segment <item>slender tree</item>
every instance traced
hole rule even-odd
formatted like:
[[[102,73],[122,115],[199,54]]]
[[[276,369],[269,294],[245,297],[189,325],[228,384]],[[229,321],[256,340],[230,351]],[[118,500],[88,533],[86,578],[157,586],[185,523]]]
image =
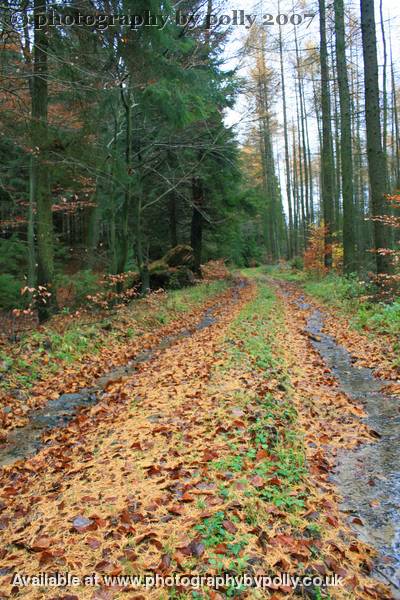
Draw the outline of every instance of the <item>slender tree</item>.
[[[335,16],[336,57],[340,108],[340,126],[341,160],[342,196],[343,204],[343,238],[344,260],[344,273],[352,273],[355,269],[355,246],[354,211],[353,166],[351,121],[351,107],[348,77],[346,62],[345,41],[344,0],[335,0],[334,4]]]
[[[285,161],[286,183],[286,192],[288,207],[288,255],[290,259],[293,255],[293,219],[292,196],[290,170],[289,150],[288,131],[287,110],[286,89],[284,72],[283,49],[282,33],[281,26],[279,26],[279,44],[280,64],[281,86],[282,99],[283,117],[284,145],[285,143]]]
[[[382,135],[382,146],[384,157],[385,163],[387,160],[387,141],[388,119],[388,105],[387,82],[387,46],[384,22],[383,11],[383,0],[380,0],[380,22],[382,42],[383,52],[383,67],[382,80],[383,84],[382,99],[382,110],[383,114]],[[387,167],[386,168],[386,176],[388,176]]]
[[[387,203],[385,197],[387,176],[386,175],[386,163],[382,145],[380,104],[379,99],[379,84],[375,19],[374,6],[374,0],[361,0],[361,23],[364,69],[364,77],[367,147],[368,169],[370,188],[372,217],[378,217],[387,213]],[[374,238],[375,249],[382,249],[387,247],[387,236],[384,225],[378,220],[374,220]],[[383,253],[376,252],[376,266],[378,275],[390,272],[390,259]]]
[[[48,71],[49,31],[44,27],[35,27],[34,32],[33,63],[33,73],[31,89],[31,113],[32,117],[31,134],[32,143],[31,188],[31,201],[36,207],[37,255],[38,268],[37,273],[37,285],[50,288],[53,282],[54,260],[52,203],[49,186],[48,147],[49,143],[48,120]],[[44,297],[44,301],[39,303],[39,320],[42,321],[49,317],[52,302]],[[39,21],[39,15],[47,12],[46,0],[34,0],[34,16],[35,22]]]
[[[325,230],[325,251],[324,264],[327,269],[332,268],[332,233],[334,218],[334,204],[333,171],[332,138],[331,115],[329,85],[329,77],[327,51],[326,20],[326,13],[325,0],[319,0],[320,40],[321,93],[322,125],[321,175],[322,183],[322,200]]]

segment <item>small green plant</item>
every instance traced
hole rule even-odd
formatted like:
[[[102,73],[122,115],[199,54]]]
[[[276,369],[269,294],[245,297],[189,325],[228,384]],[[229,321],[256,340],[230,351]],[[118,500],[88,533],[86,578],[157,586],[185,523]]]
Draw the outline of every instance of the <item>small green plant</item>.
[[[226,471],[241,472],[243,468],[243,457],[239,455],[232,455],[217,461],[214,461],[211,466],[215,469],[219,471]]]
[[[225,516],[224,512],[220,511],[209,517],[204,519],[202,523],[194,527],[203,537],[205,546],[208,547],[214,546],[222,542],[233,540],[233,536],[224,528],[223,523]]]
[[[321,527],[319,524],[315,523],[311,523],[307,525],[306,530],[314,537],[320,537],[321,533]]]

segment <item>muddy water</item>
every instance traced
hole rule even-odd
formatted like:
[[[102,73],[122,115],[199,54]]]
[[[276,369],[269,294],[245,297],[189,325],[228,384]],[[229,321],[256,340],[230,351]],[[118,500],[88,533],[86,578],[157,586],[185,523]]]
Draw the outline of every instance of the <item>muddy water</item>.
[[[205,311],[201,319],[190,328],[182,330],[176,334],[164,337],[158,345],[150,350],[141,353],[124,366],[118,367],[106,373],[95,381],[93,387],[82,389],[77,393],[60,395],[57,399],[51,400],[42,408],[31,412],[29,416],[29,423],[25,426],[14,430],[10,433],[6,443],[0,445],[0,467],[12,464],[18,460],[26,458],[34,454],[43,446],[42,437],[44,433],[54,428],[66,426],[82,408],[92,405],[100,400],[107,385],[111,382],[127,378],[133,375],[138,364],[149,361],[161,351],[169,347],[179,340],[191,336],[196,332],[206,328],[218,321],[214,314],[220,306],[218,303]],[[239,280],[233,289],[233,303],[237,302],[239,297],[239,290],[246,284],[244,280]]]
[[[334,477],[343,499],[342,509],[349,514],[349,521],[361,539],[375,547],[379,554],[374,564],[374,575],[391,586],[394,597],[400,599],[400,427],[399,398],[384,393],[386,382],[374,378],[371,370],[354,366],[351,356],[346,349],[336,344],[332,337],[323,333],[324,316],[317,310],[312,312],[308,320],[306,329],[312,336],[312,343],[333,373],[345,393],[362,404],[368,416],[365,422],[378,434],[376,443],[363,445],[354,451],[341,452],[338,456],[338,461]],[[357,515],[364,525],[354,525],[353,520]],[[311,308],[305,303],[300,301],[301,308]]]

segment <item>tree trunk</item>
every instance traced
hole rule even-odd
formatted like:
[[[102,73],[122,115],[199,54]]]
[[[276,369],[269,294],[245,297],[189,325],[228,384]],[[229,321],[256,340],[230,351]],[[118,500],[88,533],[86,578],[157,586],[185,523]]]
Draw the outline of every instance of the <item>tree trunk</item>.
[[[296,117],[297,115],[297,133],[298,155],[299,177],[299,187],[298,187],[301,211],[302,228],[303,236],[303,247],[305,251],[307,244],[307,223],[304,200],[303,166],[302,157],[302,147],[300,133],[301,129],[300,122],[301,120],[299,108],[298,93],[298,86],[295,81]],[[297,76],[297,84],[299,79]]]
[[[337,71],[339,91],[340,115],[341,170],[342,184],[343,216],[343,237],[344,259],[344,273],[350,273],[355,270],[355,248],[353,170],[352,144],[351,123],[351,107],[345,48],[345,36],[344,5],[343,0],[335,0],[335,20],[336,54]]]
[[[300,112],[298,119],[300,118],[299,145],[300,157],[302,151],[302,159],[304,178],[304,190],[303,195],[305,206],[306,223],[304,224],[305,232],[305,245],[306,247],[307,226],[310,222],[309,182],[308,159],[306,144],[305,129],[305,105],[303,97],[304,95],[302,80],[302,74],[299,53],[296,26],[294,26],[294,32],[296,56],[297,78],[299,98],[299,104]],[[301,144],[300,141],[300,130],[301,132]]]
[[[170,241],[171,249],[178,245],[177,225],[176,204],[176,199],[175,195],[171,195],[168,202],[169,224]]]
[[[35,187],[34,176],[35,172],[34,167],[34,158],[31,156],[29,168],[29,198],[28,221],[27,235],[28,249],[28,287],[34,288],[36,284],[36,261],[35,238],[35,199],[34,195]]]
[[[285,151],[286,182],[286,189],[288,208],[289,225],[288,238],[288,254],[289,260],[293,255],[293,221],[292,206],[291,183],[290,173],[289,150],[288,134],[287,113],[285,83],[283,57],[283,48],[281,27],[279,27],[279,43],[280,63],[281,85],[283,108],[284,137]]]
[[[380,9],[381,31],[383,50],[383,87],[383,102],[382,100],[383,108],[383,121],[382,142],[382,146],[384,157],[385,162],[387,162],[387,134],[388,112],[387,89],[387,48],[385,30],[383,16],[383,4],[382,0],[380,0]],[[385,168],[386,176],[388,177],[387,165]],[[386,188],[388,185],[388,180],[386,183]]]
[[[132,188],[131,183],[132,173],[132,125],[131,100],[129,90],[129,79],[128,81],[128,91],[126,97],[122,85],[120,91],[121,95],[121,99],[125,109],[126,138],[125,143],[125,164],[127,180],[126,187],[122,203],[120,214],[120,219],[119,244],[117,258],[117,274],[124,273],[128,256],[129,244],[129,211],[132,201]],[[122,283],[118,282],[116,291],[121,292],[123,287]]]
[[[52,202],[49,188],[48,165],[48,48],[48,30],[43,27],[36,27],[34,31],[33,68],[31,107],[32,122],[32,153],[31,184],[32,200],[36,206],[37,242],[37,281],[38,285],[48,288],[52,295],[46,302],[39,302],[38,312],[40,323],[50,316],[51,307],[55,304],[55,297],[54,292],[51,288],[53,282],[54,264],[53,229]],[[34,0],[34,19],[38,19],[39,15],[46,11],[46,0]]]
[[[192,178],[192,192],[193,208],[191,226],[191,244],[194,254],[194,270],[196,274],[201,275],[202,246],[203,228],[203,218],[200,211],[203,204],[203,190],[201,182],[198,178]]]
[[[364,68],[365,104],[366,110],[367,146],[368,169],[370,186],[372,215],[379,216],[387,212],[385,196],[386,186],[386,163],[382,146],[379,97],[379,82],[377,56],[376,33],[374,10],[374,0],[361,0],[361,22]],[[374,221],[375,249],[387,247],[387,234],[385,226],[378,221]],[[390,272],[390,261],[388,257],[377,253],[376,258],[377,273],[382,274]]]
[[[394,73],[393,56],[392,43],[391,30],[389,27],[390,54],[391,74],[392,104],[392,151],[393,173],[393,189],[400,190],[400,135],[398,114],[397,101],[396,81]]]
[[[332,231],[334,215],[333,163],[332,148],[331,111],[330,105],[329,82],[327,51],[326,26],[326,19],[325,0],[319,0],[320,22],[320,57],[321,81],[322,133],[321,169],[322,191],[322,200],[325,230],[324,251],[324,262],[327,269],[332,268]]]

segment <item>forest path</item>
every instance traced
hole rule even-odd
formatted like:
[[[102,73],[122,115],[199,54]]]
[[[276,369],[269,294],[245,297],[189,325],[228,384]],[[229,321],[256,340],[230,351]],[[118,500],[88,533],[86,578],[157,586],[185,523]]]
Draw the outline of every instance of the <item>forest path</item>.
[[[372,545],[380,552],[374,562],[374,574],[391,585],[395,597],[400,599],[400,523],[398,518],[400,503],[400,466],[398,452],[400,440],[399,397],[390,393],[391,382],[375,377],[373,369],[359,364],[346,347],[336,342],[335,333],[341,331],[343,323],[336,317],[336,329],[328,328],[330,335],[324,330],[324,323],[331,311],[317,306],[295,286],[274,282],[286,301],[302,314],[305,334],[309,335],[313,346],[330,370],[339,389],[355,402],[359,404],[360,414],[377,439],[372,443],[362,444],[351,452],[341,449],[337,453],[333,478],[343,498],[342,509],[348,516],[348,521],[362,540]],[[362,344],[362,339],[359,335],[356,340]]]
[[[126,598],[208,598],[215,600],[236,595],[253,598],[325,597],[321,579],[335,575],[343,580],[329,591],[329,598],[390,598],[392,594],[369,576],[374,551],[357,539],[339,512],[338,494],[330,478],[336,448],[351,448],[372,439],[367,427],[360,420],[360,408],[339,391],[330,372],[304,332],[304,313],[279,290],[276,296],[262,279],[240,289],[239,295],[220,308],[218,321],[176,342],[149,361],[139,365],[134,376],[109,385],[102,401],[75,418],[68,427],[51,432],[52,445],[39,451],[35,457],[2,470],[0,559],[4,596],[66,600]],[[68,573],[80,580],[59,590],[47,580],[37,587],[26,585],[14,574],[34,576],[40,573]],[[176,577],[158,588],[109,578],[147,573]],[[206,580],[207,595],[182,577],[189,574],[214,575],[223,573],[240,578],[235,581]],[[242,577],[265,577],[262,590],[246,589]],[[318,576],[316,581],[292,582],[280,574]]]

